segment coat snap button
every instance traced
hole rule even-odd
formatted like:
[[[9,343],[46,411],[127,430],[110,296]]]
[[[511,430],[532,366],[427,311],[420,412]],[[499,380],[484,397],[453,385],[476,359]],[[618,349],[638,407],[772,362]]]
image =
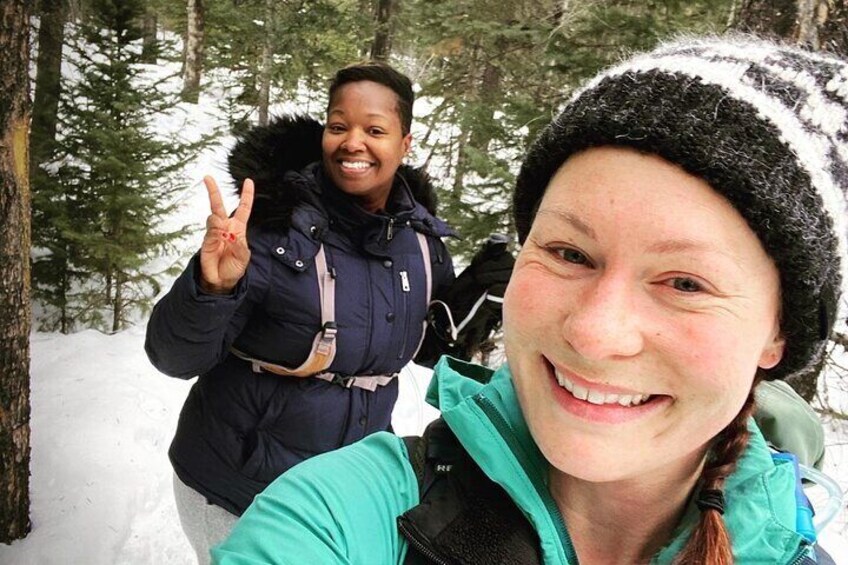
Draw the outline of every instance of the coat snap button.
[[[298,268],[302,268],[304,265],[303,261],[301,260],[297,260],[296,259],[295,264]]]
[[[395,319],[395,314],[392,312],[388,312],[385,317],[388,322],[393,322]]]
[[[276,248],[276,253],[280,255],[282,255],[286,252],[284,247],[281,246]]]
[[[383,266],[386,268],[391,268],[393,265],[393,261],[389,259],[388,259],[383,262]]]

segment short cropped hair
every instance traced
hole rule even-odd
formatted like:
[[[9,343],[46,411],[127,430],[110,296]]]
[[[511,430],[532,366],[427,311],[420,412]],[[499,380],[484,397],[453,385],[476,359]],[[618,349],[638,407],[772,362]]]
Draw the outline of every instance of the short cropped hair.
[[[328,112],[337,91],[346,84],[363,81],[371,81],[385,86],[391,89],[397,96],[397,110],[401,122],[403,136],[411,131],[412,115],[412,108],[414,101],[414,95],[411,80],[406,76],[384,62],[378,61],[368,61],[347,66],[337,71],[329,86],[329,93]]]

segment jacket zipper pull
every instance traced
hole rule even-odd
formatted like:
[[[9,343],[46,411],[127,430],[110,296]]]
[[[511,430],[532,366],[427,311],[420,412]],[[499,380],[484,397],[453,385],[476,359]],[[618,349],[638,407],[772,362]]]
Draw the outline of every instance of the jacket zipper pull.
[[[410,287],[408,275],[407,271],[403,270],[399,272],[401,280],[401,284],[403,292],[410,292]]]
[[[394,217],[390,217],[388,222],[386,236],[387,241],[391,241],[393,238],[393,226],[395,222],[395,218]]]

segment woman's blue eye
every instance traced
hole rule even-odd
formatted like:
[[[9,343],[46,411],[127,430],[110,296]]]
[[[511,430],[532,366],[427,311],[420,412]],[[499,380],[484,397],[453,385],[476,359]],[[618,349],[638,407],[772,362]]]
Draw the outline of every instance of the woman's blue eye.
[[[682,277],[673,278],[672,284],[673,288],[679,291],[689,293],[701,292],[703,289],[702,285],[690,278]]]
[[[582,253],[574,249],[570,248],[564,248],[558,250],[558,254],[567,262],[576,264],[585,265],[589,265],[589,259]]]

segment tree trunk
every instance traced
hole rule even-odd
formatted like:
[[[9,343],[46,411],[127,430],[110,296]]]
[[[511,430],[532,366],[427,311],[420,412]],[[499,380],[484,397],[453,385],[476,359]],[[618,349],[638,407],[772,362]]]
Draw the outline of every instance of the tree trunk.
[[[792,42],[814,50],[826,50],[844,57],[848,54],[848,10],[845,0],[740,0],[739,5],[732,19],[731,27],[765,36]]]
[[[2,24],[0,28],[0,226],[0,264],[4,267],[0,279],[0,544],[24,537],[30,531],[29,506],[30,415],[29,394],[30,273],[29,268],[30,234],[30,198],[28,172],[28,157],[30,114],[28,91],[29,36],[31,0],[4,0],[0,5]]]
[[[86,5],[88,0],[68,0],[68,14],[67,21],[77,21],[85,19],[88,7]]]
[[[57,118],[60,95],[60,87],[62,52],[67,8],[67,0],[41,0],[39,7],[40,24],[39,28],[37,68],[32,120],[30,163],[30,172],[35,173],[39,165],[50,159],[53,152],[57,123]]]
[[[820,50],[817,16],[819,0],[797,0],[797,44],[816,50]]]
[[[155,64],[159,54],[159,47],[157,35],[158,25],[157,13],[152,8],[148,7],[145,12],[142,27],[142,50],[141,63]]]
[[[792,36],[795,24],[797,10],[796,2],[805,0],[741,0],[733,22],[732,27],[743,31],[755,33],[767,37],[788,38]]]
[[[265,24],[264,28],[265,32],[259,81],[258,114],[258,123],[262,126],[267,126],[269,119],[269,114],[270,94],[272,78],[274,46],[274,41],[276,33],[276,29],[275,0],[266,0],[265,5]]]
[[[115,333],[121,330],[123,326],[124,305],[123,286],[123,278],[121,273],[116,273],[116,279],[114,287],[114,293],[112,299],[113,320],[112,327],[112,333]]]
[[[488,147],[491,140],[491,130],[494,113],[495,108],[498,100],[502,98],[501,89],[501,72],[499,68],[490,61],[484,63],[484,69],[479,89],[480,101],[485,108],[488,108],[485,119],[482,119],[472,131],[470,142],[471,146],[483,152],[488,151]]]
[[[374,40],[372,44],[370,56],[372,60],[386,61],[391,51],[392,29],[393,25],[392,21],[396,6],[394,0],[377,0],[375,11],[375,29]]]
[[[818,5],[817,16],[819,28],[819,40],[821,49],[832,52],[843,57],[848,56],[848,7],[845,0],[834,0],[830,2],[823,1]]]
[[[461,127],[457,142],[457,147],[456,151],[457,157],[453,183],[450,195],[451,201],[457,203],[461,202],[461,198],[465,185],[465,176],[469,169],[468,160],[466,153],[466,147],[468,144],[470,136],[469,128],[465,127]]]
[[[203,62],[204,46],[205,11],[204,0],[187,0],[187,29],[185,45],[184,78],[182,96],[183,101],[197,104],[199,98],[200,86],[200,80]]]

